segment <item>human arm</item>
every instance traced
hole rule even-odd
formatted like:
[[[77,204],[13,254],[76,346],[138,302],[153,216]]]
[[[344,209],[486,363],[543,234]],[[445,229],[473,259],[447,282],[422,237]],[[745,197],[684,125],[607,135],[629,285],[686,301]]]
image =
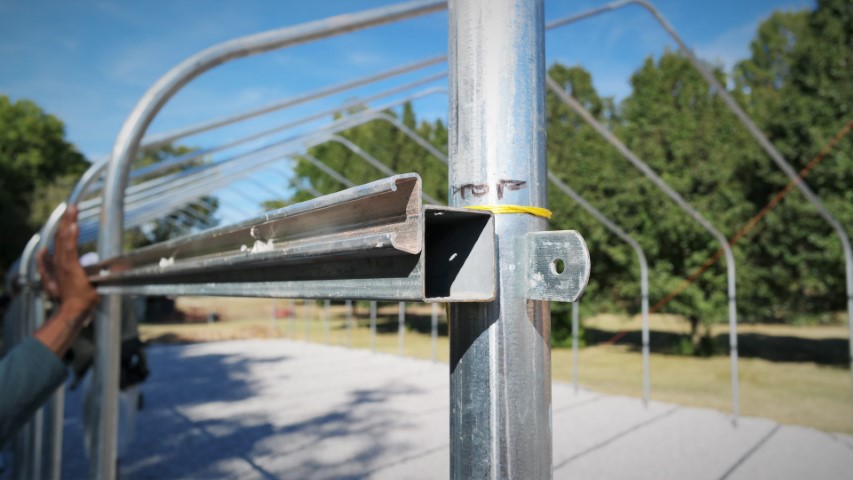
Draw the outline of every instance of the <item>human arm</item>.
[[[59,308],[33,335],[11,350],[0,362],[0,444],[2,444],[24,424],[65,379],[67,371],[60,359],[65,353],[84,324],[91,310],[97,303],[97,294],[89,283],[77,257],[77,209],[72,206],[67,211],[60,224],[55,244],[53,258],[49,258],[45,250],[38,252],[37,263],[45,291],[59,303]]]
[[[87,321],[90,313],[98,301],[97,293],[88,281],[85,272],[79,262],[77,243],[79,232],[76,206],[70,205],[60,223],[55,244],[53,259],[48,258],[47,250],[43,249],[37,253],[37,264],[44,288],[47,294],[59,302],[59,307],[46,323],[34,333],[34,337],[61,359]]]

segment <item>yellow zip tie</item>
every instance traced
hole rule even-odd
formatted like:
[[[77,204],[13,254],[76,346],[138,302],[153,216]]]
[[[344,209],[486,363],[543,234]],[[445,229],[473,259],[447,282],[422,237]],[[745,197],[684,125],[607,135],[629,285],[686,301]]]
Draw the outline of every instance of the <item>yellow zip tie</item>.
[[[466,206],[465,208],[474,210],[489,211],[495,214],[527,214],[548,219],[551,219],[552,215],[551,211],[545,208],[528,206],[512,205],[478,205],[474,206]]]

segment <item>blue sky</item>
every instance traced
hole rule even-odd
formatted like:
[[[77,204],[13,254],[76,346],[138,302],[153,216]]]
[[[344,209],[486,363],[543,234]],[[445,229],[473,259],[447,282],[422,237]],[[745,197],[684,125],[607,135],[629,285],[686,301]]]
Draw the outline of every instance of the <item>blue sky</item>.
[[[175,64],[205,47],[235,37],[392,3],[388,0],[238,1],[167,1],[125,2],[89,1],[0,1],[0,94],[30,99],[66,122],[68,139],[92,160],[108,153],[125,117],[150,85]],[[148,130],[152,134],[245,109],[446,52],[446,13],[440,13],[226,64],[194,80],[169,103]],[[646,12],[632,6],[547,33],[546,39],[548,63],[579,64],[590,70],[600,94],[620,98],[629,93],[628,79],[644,58],[674,46]],[[713,2],[661,0],[654,3],[701,57],[728,66],[748,55],[748,45],[758,24],[773,11],[812,8],[812,0],[720,0]],[[336,104],[354,96],[364,96],[445,68],[441,66],[224,130],[185,140],[192,146],[208,146]],[[600,0],[545,0],[547,21],[606,3]],[[445,117],[446,97],[430,97],[414,104],[420,117]]]

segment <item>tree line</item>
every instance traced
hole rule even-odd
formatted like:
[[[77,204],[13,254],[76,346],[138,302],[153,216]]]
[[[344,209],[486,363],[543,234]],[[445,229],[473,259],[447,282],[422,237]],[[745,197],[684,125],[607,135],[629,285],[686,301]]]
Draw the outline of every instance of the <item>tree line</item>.
[[[668,50],[657,58],[648,57],[630,78],[631,93],[620,101],[597,94],[590,73],[582,67],[556,64],[548,69],[554,79],[729,238],[770,201],[789,181],[684,57]],[[840,0],[823,0],[814,11],[777,12],[760,24],[750,47],[751,55],[728,72],[714,67],[714,73],[797,171],[806,165],[853,116],[853,4]],[[549,92],[547,102],[548,168],[639,241],[650,262],[650,299],[653,304],[667,295],[720,248],[720,244],[637,171],[581,119]],[[737,268],[739,320],[743,322],[838,322],[846,308],[844,261],[838,238],[800,192],[791,192],[755,229],[734,246]],[[632,250],[559,191],[549,188],[549,208],[556,213],[550,223],[551,229],[576,229],[584,235],[592,253],[593,271],[582,305],[582,316],[604,310],[636,314],[639,309],[639,266]],[[426,192],[437,198],[447,198],[447,168],[388,123],[376,121],[347,130],[342,134],[398,172],[420,172]],[[845,137],[806,180],[843,225],[853,226],[853,142]],[[696,329],[726,320],[726,265],[719,261],[661,311],[685,316]],[[328,143],[314,147],[308,152],[359,184],[383,176],[340,144]],[[448,130],[441,120],[418,121],[410,105],[404,106],[400,120],[446,152]],[[306,162],[297,164],[299,181],[307,181],[324,194],[343,187]],[[557,338],[569,332],[564,305],[554,304],[553,329]],[[298,193],[291,202],[309,198]]]
[[[589,72],[580,66],[553,64],[548,73],[727,236],[731,236],[788,184],[788,179],[767,157],[717,95],[681,55],[667,51],[658,57],[648,57],[630,78],[631,93],[620,101],[599,95]],[[821,0],[814,10],[775,13],[759,25],[750,47],[751,54],[728,72],[716,67],[714,73],[797,170],[805,166],[853,115],[853,4],[842,0]],[[658,302],[717,251],[720,245],[623,159],[586,124],[549,92],[547,98],[548,168],[640,242],[650,263],[650,302]],[[827,322],[837,320],[846,306],[844,263],[839,239],[799,192],[793,191],[735,246],[740,322]],[[0,96],[0,199],[3,236],[0,245],[0,270],[4,271],[86,166],[86,160],[65,140],[62,122],[27,101],[12,102]],[[633,314],[639,311],[639,268],[632,250],[556,189],[549,189],[549,208],[555,212],[549,228],[579,230],[585,237],[592,253],[593,271],[581,311],[584,316],[603,310]],[[397,172],[420,172],[425,192],[437,198],[447,198],[447,167],[388,123],[375,120],[342,133]],[[853,225],[853,140],[845,137],[809,175],[807,182],[845,226]],[[718,262],[661,311],[685,316],[697,329],[726,319],[725,264]],[[384,176],[341,145],[328,143],[312,147],[309,152],[359,185]],[[445,152],[449,134],[442,120],[418,120],[411,105],[406,104],[399,119]],[[296,164],[297,182],[308,182],[321,193],[332,193],[345,187],[304,161]],[[136,244],[159,240],[187,231],[162,222],[130,234],[127,241]],[[554,337],[566,336],[569,327],[564,305],[554,304]],[[181,146],[144,156],[144,164],[188,151]],[[307,199],[303,192],[269,207]]]

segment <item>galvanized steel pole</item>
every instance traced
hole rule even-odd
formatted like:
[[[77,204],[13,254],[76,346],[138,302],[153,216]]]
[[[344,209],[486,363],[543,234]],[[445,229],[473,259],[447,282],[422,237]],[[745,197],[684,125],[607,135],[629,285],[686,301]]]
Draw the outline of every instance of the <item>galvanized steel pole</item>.
[[[327,344],[329,343],[329,324],[330,310],[331,300],[327,298],[324,302],[323,321],[324,339],[324,343]]]
[[[405,351],[404,343],[405,317],[406,302],[399,302],[398,307],[398,351],[399,355],[404,355]]]
[[[433,362],[437,361],[437,338],[438,316],[438,304],[432,302],[431,307],[431,356]]]
[[[579,390],[579,302],[573,302],[571,310],[572,349],[572,383],[575,394],[577,394]]]
[[[351,339],[352,317],[352,300],[345,300],[345,318],[346,340],[346,346],[351,348]]]
[[[523,255],[525,233],[547,230],[546,219],[525,214],[496,215],[498,292],[493,303],[450,303],[451,473],[452,479],[491,478],[544,479],[552,476],[550,316],[547,302],[526,300]],[[456,207],[505,204],[546,207],[545,74],[543,0],[451,0],[449,4],[449,57],[450,81],[449,130],[449,204]],[[512,181],[520,189],[501,189],[502,181]]]
[[[204,72],[228,61],[294,45],[437,11],[447,7],[442,1],[414,1],[406,3],[382,7],[354,14],[340,16],[240,38],[216,45],[190,57],[175,67],[153,85],[139,101],[121,129],[113,148],[104,186],[104,210],[102,214],[98,250],[101,259],[108,259],[122,253],[124,196],[131,164],[146,130],[160,109],[185,85]],[[120,342],[119,319],[121,315],[121,296],[111,295],[103,297],[96,319],[96,350],[93,379],[98,415],[89,474],[92,479],[111,479],[116,477],[116,463]]]
[[[370,348],[372,353],[375,353],[375,346],[377,311],[377,301],[370,301]]]
[[[290,332],[290,338],[295,341],[296,338],[295,314],[295,299],[289,299],[288,308],[289,308]]]
[[[583,208],[607,228],[621,239],[631,246],[637,256],[640,269],[640,287],[641,291],[642,343],[643,385],[643,403],[648,406],[650,394],[650,374],[649,357],[650,353],[649,300],[648,267],[647,260],[643,250],[639,243],[571,188],[553,173],[549,171],[549,181]]]

